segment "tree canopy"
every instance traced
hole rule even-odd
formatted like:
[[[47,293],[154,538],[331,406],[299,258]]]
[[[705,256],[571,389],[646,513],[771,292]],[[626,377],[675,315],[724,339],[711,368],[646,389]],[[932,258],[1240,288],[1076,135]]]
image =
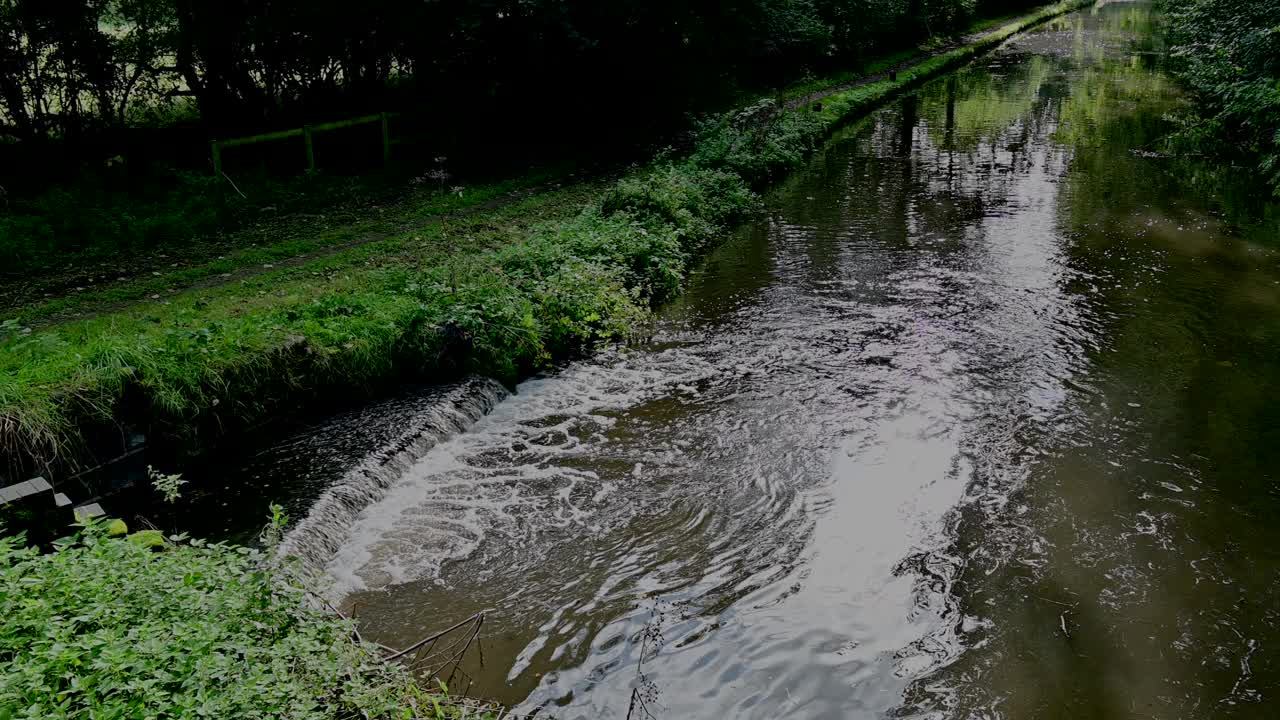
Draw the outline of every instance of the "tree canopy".
[[[449,107],[464,113],[513,112],[534,105],[544,114],[616,111],[662,98],[664,106],[683,107],[713,89],[771,83],[835,66],[847,67],[875,53],[950,32],[977,12],[995,13],[1028,3],[1017,0],[475,0],[366,0],[356,3],[327,0],[0,0],[0,134],[14,140],[75,136],[95,129],[170,122],[176,117],[198,117],[205,126],[222,129],[254,126],[396,101]]]

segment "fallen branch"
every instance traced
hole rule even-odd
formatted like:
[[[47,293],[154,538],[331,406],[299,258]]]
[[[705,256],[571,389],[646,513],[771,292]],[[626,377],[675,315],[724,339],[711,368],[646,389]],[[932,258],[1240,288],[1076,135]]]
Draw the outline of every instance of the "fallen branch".
[[[444,630],[422,639],[405,649],[398,651],[384,659],[388,661],[394,660],[416,650],[421,647],[450,633],[470,623],[477,622],[483,622],[484,611],[480,611],[466,619]]]

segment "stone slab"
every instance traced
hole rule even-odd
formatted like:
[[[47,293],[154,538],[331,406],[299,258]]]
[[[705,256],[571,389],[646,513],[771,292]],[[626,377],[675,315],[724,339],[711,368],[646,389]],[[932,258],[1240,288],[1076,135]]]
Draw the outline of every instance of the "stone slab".
[[[100,517],[106,514],[98,503],[91,503],[74,508],[74,515],[77,521],[82,521],[87,518]]]

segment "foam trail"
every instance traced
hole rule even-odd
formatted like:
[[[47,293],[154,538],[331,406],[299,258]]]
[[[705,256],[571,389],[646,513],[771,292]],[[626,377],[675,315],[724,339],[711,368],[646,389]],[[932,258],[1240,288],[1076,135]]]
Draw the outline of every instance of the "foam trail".
[[[469,428],[496,407],[508,394],[501,384],[488,378],[472,377],[447,390],[435,401],[410,417],[395,436],[366,456],[321,494],[304,519],[290,530],[281,544],[280,554],[298,557],[309,570],[321,571],[346,539],[355,520],[364,509],[380,500],[404,473],[439,443]]]
[[[437,445],[415,462],[382,498],[362,511],[326,568],[337,594],[432,578],[446,561],[469,556],[485,537],[495,533],[515,540],[518,547],[539,531],[573,526],[589,534],[602,519],[599,506],[613,491],[612,482],[590,470],[574,467],[576,459],[606,453],[607,436],[618,414],[651,398],[679,393],[678,387],[722,371],[682,349],[655,352],[605,353],[592,360],[574,364],[553,375],[523,382],[516,395],[469,430]]]

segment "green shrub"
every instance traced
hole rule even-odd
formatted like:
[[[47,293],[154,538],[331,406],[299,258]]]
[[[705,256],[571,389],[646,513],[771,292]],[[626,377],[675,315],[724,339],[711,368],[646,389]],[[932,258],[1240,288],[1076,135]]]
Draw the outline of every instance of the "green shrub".
[[[814,150],[824,131],[822,123],[808,113],[787,111],[772,99],[764,99],[746,108],[726,113],[702,124],[697,133],[697,147],[692,160],[700,167],[737,173],[749,186],[759,186],[800,165]]]
[[[674,226],[689,242],[701,245],[709,241],[726,226],[743,217],[758,204],[757,198],[738,175],[724,170],[702,169],[691,163],[662,165],[620,180],[605,198],[601,208],[607,213],[626,212],[643,220],[651,219]]]
[[[303,587],[260,551],[184,540],[162,541],[154,531],[140,540],[108,537],[101,523],[89,523],[75,537],[59,541],[52,553],[25,546],[22,537],[0,537],[0,718],[40,720],[59,718],[289,718],[293,720],[368,717],[380,718],[451,717],[447,709],[436,711],[431,699],[416,692],[403,670],[382,662],[371,650],[354,642],[349,622],[310,607]]]
[[[1196,94],[1199,101],[1199,116],[1189,121],[1180,138],[1185,146],[1238,156],[1257,167],[1276,192],[1280,195],[1280,24],[1280,0],[1162,0],[1170,18],[1169,35],[1173,46],[1174,68]]]
[[[645,222],[629,212],[621,211],[606,216],[594,208],[588,208],[581,216],[557,229],[548,241],[562,244],[576,256],[620,271],[625,284],[648,302],[656,302],[675,293],[682,284],[690,255],[679,229],[652,216]]]

